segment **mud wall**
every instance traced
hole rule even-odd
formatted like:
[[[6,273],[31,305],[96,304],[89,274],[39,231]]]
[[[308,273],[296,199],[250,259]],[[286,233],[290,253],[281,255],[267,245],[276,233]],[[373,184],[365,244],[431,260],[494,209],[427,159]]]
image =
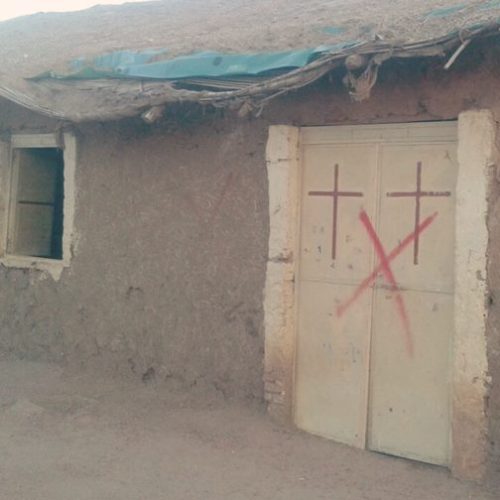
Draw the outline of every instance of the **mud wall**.
[[[77,205],[75,224],[78,236],[71,265],[57,282],[40,272],[0,268],[0,349],[21,356],[86,364],[99,360],[113,370],[124,370],[142,377],[153,369],[156,377],[192,385],[204,380],[228,396],[262,398],[263,353],[262,298],[265,276],[268,233],[268,201],[265,162],[265,146],[269,124],[312,125],[401,122],[455,119],[465,109],[488,108],[500,118],[500,96],[495,93],[500,75],[495,63],[498,54],[484,46],[478,46],[457,62],[449,72],[442,70],[443,61],[388,62],[369,101],[354,104],[339,83],[340,74],[273,103],[257,118],[241,119],[229,114],[205,117],[171,131],[163,122],[150,127],[136,121],[78,126]],[[489,309],[488,330],[490,375],[489,410],[492,476],[500,467],[500,189],[492,166],[489,226]],[[57,125],[2,102],[0,113],[1,132],[54,130]]]
[[[195,131],[167,134],[123,123],[103,126],[89,126],[77,132],[79,152],[77,177],[76,242],[71,267],[63,272],[59,282],[37,271],[1,268],[1,339],[2,349],[29,357],[88,363],[99,356],[115,370],[129,370],[141,376],[154,370],[156,377],[173,378],[184,384],[191,385],[207,380],[225,394],[246,397],[261,397],[262,371],[262,296],[267,238],[267,213],[264,158],[265,129],[255,130],[250,123],[199,126]]]

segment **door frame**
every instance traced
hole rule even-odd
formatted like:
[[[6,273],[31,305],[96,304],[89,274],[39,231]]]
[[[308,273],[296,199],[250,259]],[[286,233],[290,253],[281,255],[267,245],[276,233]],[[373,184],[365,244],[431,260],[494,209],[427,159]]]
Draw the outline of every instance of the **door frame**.
[[[496,124],[490,111],[485,109],[461,112],[458,118],[458,164],[455,219],[456,223],[455,256],[454,330],[452,343],[451,424],[451,469],[454,475],[461,478],[478,480],[484,477],[487,453],[487,427],[486,406],[488,374],[486,332],[487,310],[487,252],[488,238],[487,219],[488,209],[487,198],[493,166],[498,155],[495,144]],[[293,410],[296,339],[296,315],[298,295],[296,281],[299,259],[301,184],[301,137],[309,130],[283,125],[270,126],[266,154],[266,161],[268,178],[270,230],[264,301],[265,358],[264,387],[269,413],[283,422],[293,423]],[[343,126],[344,131],[351,130],[385,128],[400,128],[400,124]],[[332,127],[314,127],[316,135]],[[425,131],[425,123],[415,125]]]

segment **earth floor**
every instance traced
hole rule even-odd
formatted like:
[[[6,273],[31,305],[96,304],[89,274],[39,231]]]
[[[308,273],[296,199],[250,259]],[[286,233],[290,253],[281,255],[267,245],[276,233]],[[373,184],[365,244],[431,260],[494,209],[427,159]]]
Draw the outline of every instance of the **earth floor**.
[[[0,500],[170,500],[211,499],[368,500],[432,500],[498,500],[500,495],[473,484],[460,482],[452,478],[445,469],[350,448],[291,429],[286,429],[271,421],[260,407],[224,401],[220,395],[209,393],[201,388],[189,393],[163,387],[152,382],[117,381],[95,374],[69,374],[58,366],[24,361],[0,361]]]

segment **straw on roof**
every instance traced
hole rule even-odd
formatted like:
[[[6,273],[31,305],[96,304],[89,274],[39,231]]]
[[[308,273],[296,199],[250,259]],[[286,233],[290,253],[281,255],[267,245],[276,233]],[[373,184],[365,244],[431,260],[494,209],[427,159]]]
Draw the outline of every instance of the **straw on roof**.
[[[118,6],[100,6],[74,13],[38,14],[0,23],[0,95],[35,111],[69,121],[102,120],[137,115],[153,107],[174,101],[190,101],[218,105],[260,105],[270,97],[309,84],[343,62],[348,55],[356,53],[365,54],[368,65],[364,78],[367,88],[371,85],[379,64],[391,57],[450,55],[468,39],[497,32],[500,15],[500,0],[258,0],[164,0]],[[142,82],[110,79],[101,81],[65,82],[46,80],[36,82],[25,79],[48,70],[66,71],[71,60],[126,49],[167,48],[169,57],[201,51],[211,50],[227,53],[245,53],[312,48],[322,45],[335,45],[346,41],[355,42],[356,46],[321,58],[302,68],[285,74],[244,83],[224,90],[214,89],[213,82],[198,82],[195,91],[173,82]],[[359,89],[353,90],[363,92],[361,80]]]

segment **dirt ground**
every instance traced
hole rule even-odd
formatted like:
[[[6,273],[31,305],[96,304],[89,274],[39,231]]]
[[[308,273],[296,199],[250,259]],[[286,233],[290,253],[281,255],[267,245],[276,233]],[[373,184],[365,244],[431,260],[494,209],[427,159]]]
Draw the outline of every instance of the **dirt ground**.
[[[21,361],[1,360],[0,366],[0,500],[61,500],[250,499],[296,500],[330,499],[339,500],[460,499],[491,500],[500,498],[498,493],[452,479],[446,470],[386,456],[352,449],[291,429],[285,429],[272,422],[258,405],[226,402],[221,394],[197,386],[187,393],[173,383],[160,385],[152,377],[144,382],[113,380],[98,372],[82,374],[69,373],[58,366]]]

